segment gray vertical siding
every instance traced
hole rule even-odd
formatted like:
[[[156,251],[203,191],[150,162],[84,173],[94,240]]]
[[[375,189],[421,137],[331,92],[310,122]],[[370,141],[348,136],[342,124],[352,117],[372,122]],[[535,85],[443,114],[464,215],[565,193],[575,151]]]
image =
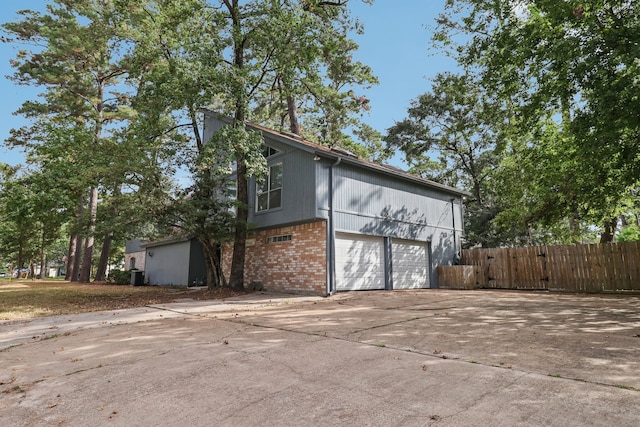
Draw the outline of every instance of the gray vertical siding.
[[[251,204],[249,216],[249,222],[258,227],[268,227],[291,223],[302,222],[316,218],[315,194],[316,184],[314,154],[298,150],[265,138],[267,144],[281,152],[268,158],[268,165],[282,162],[283,166],[282,201],[282,207],[262,212],[256,212],[255,207],[256,187],[254,178],[249,181],[249,199]]]
[[[315,163],[316,196],[315,197],[316,215],[320,218],[328,219],[329,214],[330,178],[330,171],[335,161],[326,159],[323,159]]]
[[[173,285],[188,286],[188,278],[190,245],[190,241],[182,241],[160,246],[150,247],[146,249],[145,268],[145,281],[152,285]]]
[[[137,239],[133,239],[129,240],[125,240],[125,253],[132,253],[144,251],[144,250],[145,249],[140,246],[145,242],[143,240]]]
[[[190,286],[197,282],[206,283],[206,267],[203,250],[201,244],[195,239],[181,241],[172,241],[146,248],[145,265],[145,281],[152,285],[165,285]]]
[[[441,265],[450,265],[455,262],[462,232],[462,205],[461,196],[382,174],[374,174],[355,166],[340,164],[334,170],[334,215],[336,231],[352,232],[364,234],[430,242],[431,254],[431,283],[437,287],[436,266]],[[318,193],[318,206],[319,214],[328,209],[327,195]],[[327,177],[329,169],[327,165],[322,165],[317,174],[319,181]],[[453,197],[456,234],[456,247],[454,249],[452,203]]]
[[[207,143],[216,132],[222,128],[226,124],[222,121],[216,119],[209,115],[207,115],[205,119],[205,125],[203,131],[202,137],[204,143]]]

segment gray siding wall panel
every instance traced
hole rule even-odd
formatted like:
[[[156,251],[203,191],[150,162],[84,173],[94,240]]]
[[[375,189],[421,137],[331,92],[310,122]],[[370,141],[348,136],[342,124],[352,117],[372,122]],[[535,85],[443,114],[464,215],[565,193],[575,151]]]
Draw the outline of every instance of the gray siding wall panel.
[[[143,240],[137,239],[133,239],[129,240],[125,240],[125,253],[134,253],[144,251],[144,250],[145,249],[140,246],[145,242]]]
[[[266,138],[264,143],[282,152],[268,158],[268,164],[270,165],[282,162],[283,166],[282,201],[281,208],[260,212],[256,212],[254,204],[256,199],[256,187],[255,180],[251,179],[249,183],[249,199],[251,204],[249,216],[249,222],[260,228],[277,226],[289,223],[303,222],[316,218],[315,193],[316,186],[315,163],[313,154],[290,148]]]
[[[190,243],[188,240],[167,245],[147,248],[145,262],[145,281],[152,285],[172,285],[187,286],[188,282]]]
[[[208,143],[212,136],[219,130],[227,124],[219,120],[214,119],[208,115],[205,120],[205,124],[203,132],[203,142]]]
[[[388,236],[407,239],[429,239],[436,228],[452,233],[454,224],[452,213],[451,194],[430,189],[422,186],[379,175],[373,176],[353,169],[339,166],[335,171],[334,198],[334,211],[336,215],[336,228],[365,233],[369,231],[373,234],[383,233]],[[455,228],[460,230],[462,226],[460,204],[460,198],[458,195],[455,199]]]
[[[329,203],[329,198],[330,194],[329,190],[330,180],[330,166],[333,162],[328,161],[326,159],[316,162],[315,169],[316,191],[315,200],[316,210],[317,210],[316,214],[319,218],[328,219]]]
[[[336,231],[350,232],[394,238],[430,242],[432,275],[430,279],[433,286],[437,286],[436,267],[440,265],[450,265],[455,262],[462,230],[461,196],[426,187],[380,174],[373,175],[348,165],[338,165],[334,172],[334,218]],[[454,249],[454,224],[457,231]],[[324,200],[319,199],[319,210]],[[454,208],[452,213],[452,197],[454,201]],[[455,213],[455,225],[452,214]]]

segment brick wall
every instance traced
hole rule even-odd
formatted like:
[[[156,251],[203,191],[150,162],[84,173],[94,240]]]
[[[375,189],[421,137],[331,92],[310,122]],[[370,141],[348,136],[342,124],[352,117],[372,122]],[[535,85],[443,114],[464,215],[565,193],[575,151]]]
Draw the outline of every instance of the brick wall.
[[[250,233],[247,237],[247,247],[245,263],[245,288],[253,282],[260,282],[265,290],[279,291],[295,293],[326,295],[327,266],[326,257],[326,221],[316,222]],[[225,245],[222,249],[223,270],[228,279],[230,271],[233,245]],[[269,237],[284,241],[278,241],[268,242]],[[292,240],[285,240],[290,236]]]

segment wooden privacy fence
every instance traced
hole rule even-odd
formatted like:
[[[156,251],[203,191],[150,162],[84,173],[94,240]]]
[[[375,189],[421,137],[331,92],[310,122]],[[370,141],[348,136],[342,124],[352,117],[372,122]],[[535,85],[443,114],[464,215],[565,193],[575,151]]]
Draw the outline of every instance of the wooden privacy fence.
[[[620,243],[558,246],[539,246],[519,248],[475,249],[462,250],[461,266],[442,266],[438,268],[439,282],[442,288],[485,288],[506,289],[551,290],[573,292],[607,292],[640,291],[640,241]]]

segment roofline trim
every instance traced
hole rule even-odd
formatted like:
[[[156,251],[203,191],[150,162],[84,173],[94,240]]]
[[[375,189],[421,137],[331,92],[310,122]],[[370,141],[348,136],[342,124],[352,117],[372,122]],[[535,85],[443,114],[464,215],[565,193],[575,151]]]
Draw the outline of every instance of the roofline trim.
[[[365,162],[360,159],[333,153],[329,153],[322,151],[317,151],[313,153],[321,157],[334,160],[340,158],[342,162],[374,170],[383,174],[397,178],[428,186],[451,193],[469,197],[473,195],[470,192],[452,187],[414,175],[404,171],[394,170],[386,166],[373,163]]]
[[[250,128],[267,134],[283,143],[290,145],[309,153],[334,160],[340,158],[343,162],[368,169],[374,170],[383,174],[434,188],[446,192],[468,197],[473,196],[470,192],[452,187],[413,175],[405,171],[398,170],[368,161],[342,154],[324,146],[308,141],[301,137],[297,138],[267,127],[245,121],[244,125]],[[198,109],[203,113],[213,115],[218,119],[224,122],[231,123],[231,119],[207,108],[202,107]]]

